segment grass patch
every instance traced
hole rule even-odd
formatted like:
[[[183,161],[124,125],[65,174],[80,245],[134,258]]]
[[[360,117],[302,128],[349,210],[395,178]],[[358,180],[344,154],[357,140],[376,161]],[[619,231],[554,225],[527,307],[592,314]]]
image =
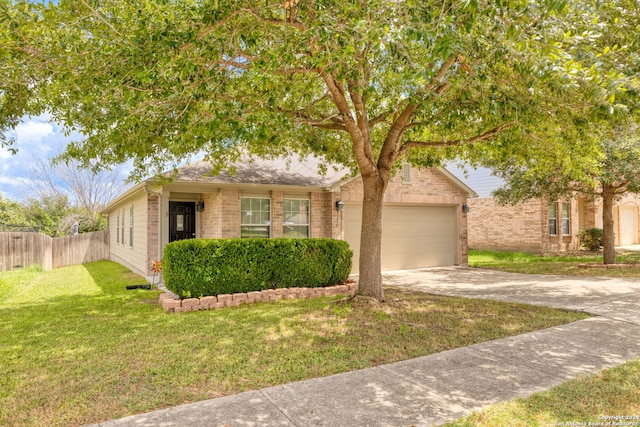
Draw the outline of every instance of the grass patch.
[[[273,385],[375,366],[565,323],[588,317],[582,314],[526,305],[435,296],[393,288],[385,289],[388,302],[382,305],[359,299],[320,298],[260,303],[227,309],[175,314],[164,313],[157,303],[158,291],[126,291],[126,285],[144,283],[141,278],[113,262],[98,262],[51,271],[15,271],[0,274],[0,426],[45,425],[80,425]]]
[[[623,416],[640,417],[640,360],[635,360],[585,377],[569,381],[549,390],[535,394],[527,398],[521,398],[494,405],[452,423],[445,425],[449,427],[494,426],[524,427],[568,425],[611,425],[638,425],[640,418],[627,419]],[[606,418],[617,416],[622,418]]]
[[[591,253],[556,256],[549,255],[545,256],[527,253],[480,250],[469,250],[469,267],[484,268],[516,273],[531,274],[546,274],[600,277],[640,277],[640,266],[636,268],[613,269],[599,268],[581,268],[578,264],[587,263],[603,263],[602,255]],[[629,252],[617,254],[617,263],[640,264],[640,252]]]

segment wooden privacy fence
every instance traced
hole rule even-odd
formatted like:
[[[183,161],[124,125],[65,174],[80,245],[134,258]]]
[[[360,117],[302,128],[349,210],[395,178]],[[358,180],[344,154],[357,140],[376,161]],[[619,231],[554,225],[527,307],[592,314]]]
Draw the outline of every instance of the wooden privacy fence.
[[[109,239],[107,231],[89,233],[53,238],[40,233],[4,232],[0,233],[0,271],[6,271],[38,264],[47,270],[90,262],[109,259]]]

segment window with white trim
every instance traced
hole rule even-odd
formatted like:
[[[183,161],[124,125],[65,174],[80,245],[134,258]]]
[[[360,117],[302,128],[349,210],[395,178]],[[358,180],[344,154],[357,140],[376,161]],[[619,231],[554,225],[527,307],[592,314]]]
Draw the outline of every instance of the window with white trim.
[[[310,203],[309,199],[283,199],[283,237],[290,238],[309,238],[309,211]]]
[[[125,242],[125,210],[126,209],[122,208],[121,213],[121,242],[124,246]]]
[[[271,208],[270,204],[271,200],[269,198],[249,197],[241,197],[241,238],[258,237],[270,238],[271,216]]]
[[[570,203],[562,203],[562,233],[563,235],[567,235],[571,234],[570,223]]]
[[[116,243],[118,244],[122,243],[120,241],[120,214],[118,211],[116,218]]]
[[[133,247],[133,227],[134,213],[134,209],[133,205],[131,205],[129,213],[129,245],[132,249]]]
[[[549,204],[549,234],[552,235],[557,235],[558,233],[558,224],[557,207],[557,203],[554,202]]]

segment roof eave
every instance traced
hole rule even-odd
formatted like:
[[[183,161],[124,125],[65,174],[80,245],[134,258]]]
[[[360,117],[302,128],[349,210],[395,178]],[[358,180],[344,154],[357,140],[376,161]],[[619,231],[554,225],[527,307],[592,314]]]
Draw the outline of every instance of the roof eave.
[[[445,167],[439,166],[435,168],[440,171],[446,177],[452,182],[459,187],[465,192],[467,193],[467,198],[475,198],[479,197],[477,193],[462,181],[449,171]]]
[[[144,186],[148,185],[148,181],[144,181],[138,184],[137,184],[126,191],[119,196],[111,202],[104,208],[100,212],[101,215],[107,214],[109,212],[114,208],[119,205],[136,196],[140,193],[144,191]]]

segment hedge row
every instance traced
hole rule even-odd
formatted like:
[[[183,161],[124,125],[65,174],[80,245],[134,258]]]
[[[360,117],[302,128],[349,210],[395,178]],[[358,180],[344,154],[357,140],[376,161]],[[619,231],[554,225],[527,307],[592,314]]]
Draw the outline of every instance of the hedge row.
[[[303,287],[320,287],[336,285],[346,281],[351,270],[352,262],[352,252],[346,242],[332,239],[292,239],[278,238],[272,239],[256,238],[254,239],[189,239],[169,243],[165,248],[163,261],[164,267],[164,278],[167,288],[182,298],[209,296],[280,288]]]

